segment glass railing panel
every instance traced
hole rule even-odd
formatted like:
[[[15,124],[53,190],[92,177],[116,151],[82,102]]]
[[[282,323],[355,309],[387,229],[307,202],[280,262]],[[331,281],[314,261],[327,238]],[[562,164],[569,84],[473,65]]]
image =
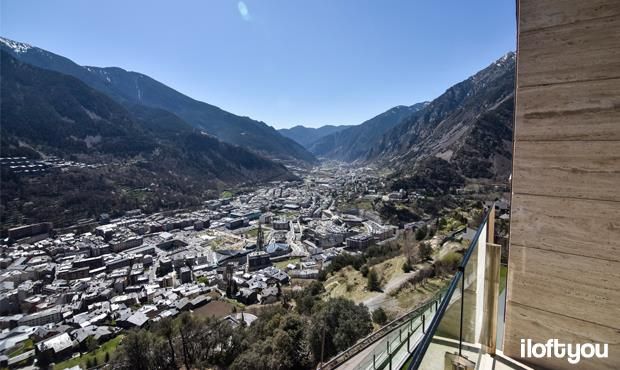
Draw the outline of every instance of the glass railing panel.
[[[387,334],[373,345],[371,350],[367,351],[364,357],[354,369],[365,370],[395,369],[405,363],[407,359],[415,348],[420,339],[423,337],[425,329],[432,319],[438,307],[445,292],[441,291],[434,299],[419,307],[414,315],[399,326]]]
[[[457,288],[450,298],[449,306],[440,322],[436,335],[443,337],[457,340],[459,339],[460,325],[461,299],[460,281]]]
[[[476,245],[471,247],[474,249],[470,255],[464,270],[464,278],[460,284],[464,284],[463,289],[462,339],[462,342],[471,343],[479,343],[482,330],[484,289],[485,255],[486,227],[482,226],[482,231]]]
[[[474,239],[465,253],[459,269],[453,278],[447,291],[446,296],[439,308],[436,319],[431,323],[426,334],[404,367],[408,369],[443,370],[446,363],[457,361],[467,364],[468,360],[474,360],[480,351],[480,340],[483,328],[483,315],[485,274],[486,238],[486,225],[487,217],[479,228]]]
[[[443,370],[443,367],[437,367],[438,361],[435,360],[439,358],[443,360],[446,352],[455,348],[445,348],[441,343],[444,339],[452,341],[454,343],[458,343],[460,328],[461,296],[460,291],[460,284],[458,284],[456,289],[452,296],[443,299],[448,300],[448,307],[440,321],[437,329],[425,354],[423,362],[419,368],[431,370],[438,369]]]

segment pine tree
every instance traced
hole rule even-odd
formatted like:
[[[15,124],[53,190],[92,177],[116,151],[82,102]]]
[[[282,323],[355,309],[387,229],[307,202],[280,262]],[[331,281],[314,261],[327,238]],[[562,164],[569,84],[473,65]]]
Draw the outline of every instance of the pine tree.
[[[432,256],[432,248],[429,242],[421,242],[419,246],[419,258],[422,262],[428,259]]]
[[[416,240],[420,241],[424,239],[426,237],[427,233],[427,228],[425,227],[421,227],[416,230],[415,236]]]
[[[367,282],[367,286],[368,290],[373,291],[380,291],[381,289],[379,279],[377,274],[375,270],[374,269],[370,269],[368,273]]]

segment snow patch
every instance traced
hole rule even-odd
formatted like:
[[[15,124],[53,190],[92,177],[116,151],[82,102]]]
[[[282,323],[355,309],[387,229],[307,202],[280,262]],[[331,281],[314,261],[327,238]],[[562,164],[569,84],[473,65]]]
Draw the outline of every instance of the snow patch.
[[[86,112],[90,119],[95,120],[101,120],[103,119],[94,112],[89,110],[84,107],[81,108]]]
[[[1,37],[0,36],[0,41],[15,52],[18,53],[23,53],[33,48],[31,45],[24,43],[18,42],[8,39]]]

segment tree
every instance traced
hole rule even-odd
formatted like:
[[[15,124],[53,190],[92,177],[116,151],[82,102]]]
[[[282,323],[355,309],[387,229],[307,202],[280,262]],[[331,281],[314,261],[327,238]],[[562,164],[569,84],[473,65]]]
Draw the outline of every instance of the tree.
[[[444,229],[447,225],[447,222],[445,218],[441,217],[440,217],[437,222],[437,229],[440,230]]]
[[[123,341],[123,354],[119,360],[120,365],[119,367],[127,369],[148,370],[153,368],[153,359],[151,350],[153,346],[154,338],[150,331],[143,330],[131,330]]]
[[[288,309],[290,308],[291,295],[289,293],[285,293],[281,295],[280,300],[281,304],[283,308]]]
[[[402,268],[403,272],[408,273],[412,271],[413,269],[413,268],[409,259],[408,259],[403,263]]]
[[[95,350],[98,346],[98,342],[97,341],[93,336],[90,336],[86,338],[83,345],[85,351],[87,352],[91,352]]]
[[[312,316],[308,330],[308,340],[310,344],[315,363],[321,362],[321,354],[323,353],[324,360],[345,349],[348,348],[367,335],[372,331],[372,326],[370,314],[367,307],[361,304],[356,306],[354,302],[341,298],[333,298],[325,302]]]
[[[428,260],[432,255],[432,248],[430,244],[431,243],[423,242],[419,244],[419,253],[418,255],[420,260],[423,261]]]
[[[435,274],[439,276],[447,276],[453,274],[457,269],[463,257],[460,254],[453,252],[447,254],[439,260],[435,262],[434,266],[435,268]]]
[[[312,281],[310,285],[305,289],[311,296],[317,296],[325,292],[325,288],[324,288],[323,284],[317,281]]]
[[[110,357],[109,352],[105,352],[105,356],[104,360],[106,364],[107,363],[110,361]]]
[[[48,349],[44,344],[42,344],[40,349],[38,349],[36,354],[37,364],[39,368],[44,369],[48,369],[50,364],[52,363],[52,358]]]
[[[371,291],[381,291],[381,288],[379,279],[377,273],[374,269],[370,269],[368,273],[367,280],[367,289]]]
[[[313,281],[310,285],[300,292],[296,293],[295,300],[297,311],[298,313],[307,315],[311,314],[315,305],[319,299],[320,295],[326,291],[322,283],[318,281]]]
[[[367,277],[369,270],[368,266],[365,263],[360,269],[360,271],[363,277]]]
[[[252,343],[248,349],[239,355],[235,354],[236,358],[232,364],[231,369],[310,369],[313,365],[310,360],[310,351],[306,337],[307,328],[307,320],[299,315],[278,310],[263,313],[258,321],[248,329],[247,337]]]
[[[423,240],[426,237],[427,233],[427,229],[425,225],[424,227],[417,228],[415,235],[416,240],[419,241]]]
[[[372,312],[372,321],[379,325],[383,325],[387,322],[388,318],[386,312],[380,307],[378,308]]]
[[[192,339],[194,332],[197,328],[196,322],[193,316],[189,312],[184,312],[180,317],[180,325],[179,330],[181,341],[183,357],[184,364],[186,369],[192,369],[191,364],[193,364],[194,360],[192,344],[193,343]]]
[[[170,364],[171,368],[177,368],[176,360],[176,356],[174,347],[173,340],[176,335],[176,328],[175,324],[171,318],[165,318],[158,323],[157,329],[158,333],[163,336],[166,340],[168,344],[168,353],[170,360]]]
[[[296,304],[296,308],[298,313],[307,315],[311,314],[316,301],[315,297],[308,295],[299,295],[295,300]]]

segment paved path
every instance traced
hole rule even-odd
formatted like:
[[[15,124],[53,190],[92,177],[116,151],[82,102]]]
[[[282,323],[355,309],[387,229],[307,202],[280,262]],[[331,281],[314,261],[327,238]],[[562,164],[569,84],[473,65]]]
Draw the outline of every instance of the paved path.
[[[409,272],[398,276],[392,279],[387,283],[382,292],[375,295],[366,299],[362,302],[371,312],[376,309],[388,301],[394,298],[388,294],[393,290],[399,288],[403,284],[409,279],[414,276],[416,272]]]
[[[382,292],[366,299],[362,303],[368,307],[371,312],[389,301],[393,299],[393,298],[389,293],[394,290],[399,288],[403,284],[415,275],[420,270],[429,265],[425,263],[422,263],[415,265],[415,271],[414,271],[400,275],[392,279],[387,283]],[[443,242],[434,256],[433,259],[435,261],[442,258],[450,252],[463,248],[459,243],[455,242],[452,244],[448,239],[454,235],[454,233],[447,237],[442,238]]]

